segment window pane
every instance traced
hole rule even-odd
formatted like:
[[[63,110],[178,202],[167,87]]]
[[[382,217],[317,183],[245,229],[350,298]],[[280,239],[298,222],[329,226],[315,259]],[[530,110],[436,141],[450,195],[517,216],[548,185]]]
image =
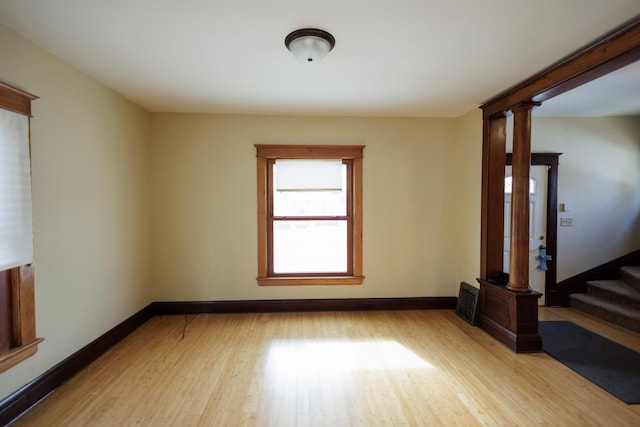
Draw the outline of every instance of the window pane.
[[[32,262],[33,256],[32,209],[29,140],[29,118],[23,115],[0,109],[0,271]]]
[[[529,193],[533,195],[537,193],[537,180],[534,178],[530,178],[529,181]],[[506,178],[505,176],[505,194],[512,194],[512,178],[511,176],[507,176]]]
[[[342,163],[341,159],[277,159],[275,163],[276,176],[275,187],[277,191],[321,190],[338,190],[342,188],[341,185]]]
[[[344,216],[347,214],[346,209],[347,204],[346,199],[346,165],[341,164],[341,186],[339,190],[277,190],[278,174],[278,162],[274,166],[274,176],[276,184],[274,188],[274,216]],[[328,185],[335,186],[334,184],[328,183]]]
[[[274,221],[273,240],[274,251],[273,256],[274,272],[279,274],[286,273],[347,273],[347,220],[339,221]]]

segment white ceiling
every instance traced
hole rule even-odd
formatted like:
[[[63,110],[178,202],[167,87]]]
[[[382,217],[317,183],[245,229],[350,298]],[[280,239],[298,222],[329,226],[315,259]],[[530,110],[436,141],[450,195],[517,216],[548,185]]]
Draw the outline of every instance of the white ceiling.
[[[318,3],[305,0],[0,0],[0,22],[151,112],[191,112],[431,117],[456,117],[475,109],[484,101],[584,45],[640,13],[639,0],[327,0]],[[336,38],[336,47],[323,61],[309,64],[296,61],[284,46],[284,37],[294,29],[316,27],[331,32]]]

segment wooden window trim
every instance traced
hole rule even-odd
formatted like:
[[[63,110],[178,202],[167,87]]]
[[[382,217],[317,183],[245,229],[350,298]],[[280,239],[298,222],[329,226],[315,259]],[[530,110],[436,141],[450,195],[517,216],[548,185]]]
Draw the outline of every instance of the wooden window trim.
[[[344,221],[347,226],[347,235],[349,236],[347,244],[347,253],[352,255],[353,241],[353,216],[354,210],[352,201],[353,199],[353,159],[341,159],[343,164],[346,164],[347,174],[346,190],[347,194],[346,200],[347,204],[346,209],[346,214],[339,216],[295,216],[289,217],[275,216],[273,212],[274,206],[270,205],[267,206],[267,244],[271,247],[273,243],[273,236],[271,232],[274,228],[274,224],[279,221]],[[347,268],[345,272],[333,273],[317,273],[309,272],[304,274],[305,277],[319,277],[323,276],[332,277],[349,277],[353,275],[353,257],[348,257],[347,262]],[[288,273],[274,273],[273,254],[267,251],[267,277],[296,277],[300,274]],[[267,176],[272,178],[276,159],[269,159],[267,162]],[[274,196],[273,182],[267,183],[267,196],[269,201],[273,202]]]
[[[38,97],[0,82],[0,108],[27,116],[31,118],[31,101],[38,99]]]
[[[34,264],[29,264],[10,269],[11,285],[11,346],[8,351],[0,354],[0,373],[14,366],[37,352],[38,344],[45,339],[36,337],[34,276]],[[0,82],[0,108],[31,117],[31,102],[38,97]]]
[[[45,339],[36,337],[35,312],[34,267],[33,263],[14,268],[9,270],[11,278],[12,312],[12,340],[11,348],[7,352],[0,354],[0,372],[10,368],[25,359],[33,355],[37,350],[37,345]]]
[[[337,145],[257,145],[257,188],[258,210],[258,273],[257,282],[261,286],[313,285],[354,285],[361,284],[364,279],[362,271],[362,202],[363,146]],[[351,183],[353,217],[350,231],[352,246],[350,251],[352,274],[346,275],[322,275],[270,276],[269,272],[268,225],[268,204],[270,200],[268,188],[269,161],[279,158],[294,159],[311,159],[315,158],[351,160],[352,174],[353,179]]]

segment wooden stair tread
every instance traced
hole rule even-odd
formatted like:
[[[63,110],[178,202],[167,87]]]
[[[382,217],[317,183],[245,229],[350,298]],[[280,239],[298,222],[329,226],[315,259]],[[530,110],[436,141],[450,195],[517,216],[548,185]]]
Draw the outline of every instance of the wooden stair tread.
[[[625,298],[640,302],[640,290],[628,284],[622,280],[596,280],[592,281],[588,281],[587,284],[590,287],[598,288]]]
[[[623,280],[629,285],[640,291],[640,266],[626,266],[620,268],[621,275]]]
[[[570,306],[628,329],[640,332],[640,266],[625,266],[620,268],[620,279],[586,281],[587,293],[576,293],[569,295]]]
[[[571,294],[570,297],[571,302],[577,301],[584,304],[601,308],[614,313],[640,321],[640,311],[632,308],[626,305],[613,302],[587,294]]]
[[[627,305],[605,300],[588,294],[570,294],[570,305],[575,308],[627,329],[640,332],[640,310],[631,307]]]

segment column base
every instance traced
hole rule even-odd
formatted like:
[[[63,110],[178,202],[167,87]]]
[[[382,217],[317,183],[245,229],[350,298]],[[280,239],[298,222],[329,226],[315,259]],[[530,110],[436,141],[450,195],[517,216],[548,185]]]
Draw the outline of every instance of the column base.
[[[532,290],[532,288],[528,286],[526,287],[519,287],[514,285],[510,283],[509,282],[506,286],[506,290],[507,289],[514,292],[525,293],[530,293]]]
[[[479,324],[480,328],[516,353],[542,352],[542,341],[538,331],[538,300],[543,294],[531,290],[527,292],[515,292],[502,285],[494,285],[482,279],[477,279],[480,284],[479,305]]]

